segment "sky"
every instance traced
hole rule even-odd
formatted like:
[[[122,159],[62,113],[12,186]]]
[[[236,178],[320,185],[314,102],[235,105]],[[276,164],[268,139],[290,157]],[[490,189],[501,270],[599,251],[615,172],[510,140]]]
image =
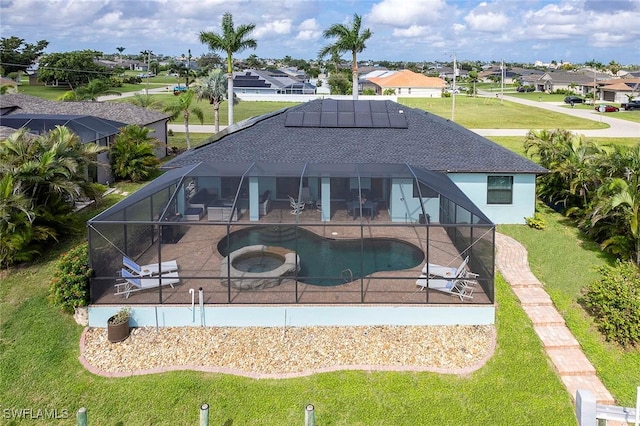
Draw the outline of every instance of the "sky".
[[[125,47],[124,54],[138,54],[146,49],[158,54],[176,56],[191,54],[196,57],[209,52],[208,47],[199,41],[201,31],[220,33],[221,16],[226,12],[232,13],[235,25],[256,24],[252,36],[257,42],[257,49],[236,53],[233,58],[242,59],[254,54],[261,58],[281,59],[287,56],[297,59],[316,59],[320,49],[333,41],[322,38],[323,31],[336,22],[350,25],[355,13],[362,17],[362,27],[371,29],[373,35],[366,43],[366,49],[358,55],[358,60],[411,62],[465,60],[520,62],[561,62],[582,63],[593,60],[606,64],[613,60],[623,65],[640,63],[640,0],[337,0],[17,0],[0,0],[0,35],[5,38],[16,36],[31,44],[43,39],[49,42],[46,53],[91,49],[108,54],[118,53],[117,47]]]

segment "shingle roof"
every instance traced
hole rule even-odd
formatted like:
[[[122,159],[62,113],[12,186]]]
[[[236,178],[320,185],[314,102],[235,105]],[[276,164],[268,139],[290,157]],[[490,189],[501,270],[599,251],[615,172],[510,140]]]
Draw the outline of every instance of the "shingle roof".
[[[68,102],[52,101],[18,93],[0,95],[0,110],[5,111],[11,110],[10,114],[41,114],[64,115],[87,115],[129,124],[145,125],[169,119],[170,115],[145,108],[138,107],[129,103],[101,102]]]
[[[213,161],[243,162],[262,161],[272,163],[312,162],[338,164],[342,163],[407,164],[428,170],[458,172],[545,173],[546,169],[448,120],[421,110],[411,108],[391,101],[345,100],[324,99],[311,101],[239,123],[231,127],[216,140],[180,155],[166,164],[168,168]],[[383,108],[390,114],[403,114],[407,122],[407,128],[375,127],[368,128],[354,127],[285,127],[288,114],[322,112],[324,103],[330,102],[347,103],[378,103],[372,110]],[[363,110],[362,106],[353,105],[351,110]]]

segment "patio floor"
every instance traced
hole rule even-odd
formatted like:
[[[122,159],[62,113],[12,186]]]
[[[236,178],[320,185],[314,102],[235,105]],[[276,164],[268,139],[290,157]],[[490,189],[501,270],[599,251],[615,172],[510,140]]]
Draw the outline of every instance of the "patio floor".
[[[130,298],[114,294],[113,283],[102,287],[102,294],[93,302],[97,304],[158,304],[161,298],[163,304],[191,304],[190,288],[197,292],[202,286],[205,304],[351,304],[364,303],[403,304],[491,304],[480,283],[475,284],[472,300],[461,301],[458,296],[435,290],[421,290],[415,283],[425,262],[411,269],[377,272],[362,279],[335,286],[322,286],[305,284],[291,279],[284,279],[277,287],[255,290],[238,290],[221,283],[220,270],[222,255],[218,252],[217,245],[227,234],[227,224],[209,222],[206,216],[198,221],[180,222],[182,230],[172,244],[162,244],[162,260],[175,259],[179,265],[180,283],[171,288],[163,285],[161,297],[158,288],[131,293]],[[300,226],[318,235],[333,239],[392,238],[412,243],[424,251],[428,233],[424,225],[405,224],[398,226],[392,223],[386,210],[380,210],[375,218],[354,218],[337,202],[330,222],[322,222],[319,211],[314,206],[305,209],[297,219]],[[459,254],[443,227],[432,224],[429,228],[429,262],[457,267],[461,261]],[[256,224],[292,224],[297,217],[290,213],[288,203],[275,203],[268,214],[261,217],[259,222],[249,222],[247,211],[228,227],[231,232]],[[141,264],[157,262],[157,245],[153,245],[137,261]]]

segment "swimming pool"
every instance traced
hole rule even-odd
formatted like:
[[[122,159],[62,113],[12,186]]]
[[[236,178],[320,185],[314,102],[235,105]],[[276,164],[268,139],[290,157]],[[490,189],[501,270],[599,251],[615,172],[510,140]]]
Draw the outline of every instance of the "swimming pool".
[[[244,246],[259,245],[286,247],[297,252],[300,258],[301,267],[297,280],[307,284],[323,286],[336,286],[381,271],[392,271],[412,268],[422,263],[425,255],[417,246],[400,240],[387,238],[367,238],[363,240],[364,251],[362,256],[360,239],[346,240],[327,239],[305,229],[285,226],[261,226],[242,229],[229,234],[229,243],[225,237],[218,244],[218,250],[223,256]]]

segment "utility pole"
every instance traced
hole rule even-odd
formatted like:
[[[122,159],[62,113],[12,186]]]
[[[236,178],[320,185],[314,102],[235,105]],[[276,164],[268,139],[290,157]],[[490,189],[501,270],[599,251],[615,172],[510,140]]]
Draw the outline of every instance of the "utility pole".
[[[501,103],[503,103],[504,91],[504,78],[505,74],[504,65],[504,61],[502,58],[500,67],[501,71]]]
[[[455,121],[455,107],[456,85],[456,80],[457,68],[456,55],[454,52],[453,57],[453,74],[452,95],[452,105],[451,122]]]

